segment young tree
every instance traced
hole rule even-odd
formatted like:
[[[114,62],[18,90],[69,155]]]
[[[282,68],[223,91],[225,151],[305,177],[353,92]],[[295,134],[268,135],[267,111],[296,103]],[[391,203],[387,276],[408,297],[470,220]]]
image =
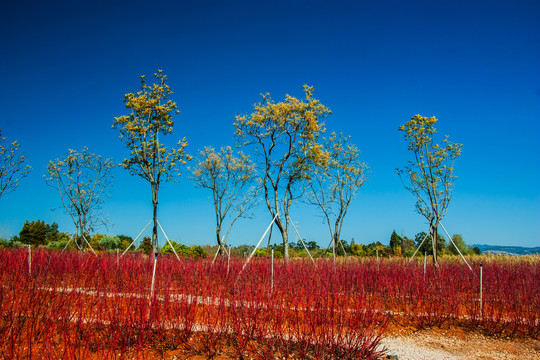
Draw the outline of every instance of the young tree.
[[[19,149],[20,145],[16,141],[8,142],[6,138],[1,136],[1,128],[0,130],[0,197],[4,194],[15,190],[21,180],[29,174],[31,167],[28,165],[24,165],[26,157],[19,155]]]
[[[127,170],[133,175],[139,176],[150,183],[152,195],[153,215],[153,225],[152,240],[153,252],[157,251],[158,238],[157,231],[157,216],[158,194],[161,182],[167,182],[175,176],[180,176],[179,167],[192,158],[183,151],[187,145],[185,137],[178,142],[176,147],[168,148],[160,143],[159,135],[163,136],[172,133],[174,124],[172,113],[179,113],[176,103],[167,98],[174,93],[166,83],[168,77],[159,70],[154,76],[158,82],[151,85],[147,83],[145,76],[141,76],[141,91],[134,94],[130,92],[124,96],[125,107],[132,112],[128,115],[116,117],[113,126],[120,131],[120,137],[130,151],[130,157],[123,160],[121,166]]]
[[[350,203],[355,197],[360,187],[364,185],[367,178],[368,166],[359,160],[360,152],[357,147],[349,142],[350,138],[340,134],[332,133],[330,137],[322,140],[323,148],[327,153],[328,159],[316,167],[308,184],[308,201],[320,209],[328,226],[332,240],[334,261],[345,217],[348,211]]]
[[[311,175],[313,167],[327,160],[327,155],[318,142],[320,136],[324,130],[324,124],[318,120],[332,112],[312,96],[313,88],[305,85],[305,100],[300,100],[287,94],[284,102],[275,103],[268,94],[262,95],[262,102],[254,104],[254,112],[250,115],[237,115],[235,123],[237,136],[244,146],[254,145],[258,163],[260,183],[263,189],[267,207],[282,236],[285,260],[289,258],[289,251],[288,234],[290,222],[290,208],[293,201],[300,197],[303,192],[304,183]]]
[[[80,250],[86,242],[88,245],[88,235],[102,219],[101,206],[110,189],[112,182],[112,170],[114,166],[112,159],[104,159],[99,155],[92,154],[85,146],[80,152],[75,150],[69,149],[66,157],[49,162],[47,167],[48,173],[45,177],[47,184],[59,192],[62,205],[70,216],[76,228],[75,241]]]
[[[403,169],[396,169],[406,189],[412,192],[417,197],[416,210],[429,221],[429,235],[432,241],[433,261],[437,267],[437,253],[438,225],[445,215],[450,201],[456,176],[453,175],[455,159],[461,154],[462,144],[451,143],[447,136],[442,141],[442,146],[436,143],[433,138],[437,131],[434,125],[438,120],[434,117],[427,118],[420,115],[415,115],[404,125],[398,128],[405,133],[405,138],[408,142],[408,150],[414,154],[414,161],[409,160]]]
[[[241,153],[235,155],[231,147],[222,148],[218,153],[211,147],[206,147],[201,152],[196,164],[192,171],[194,180],[198,186],[212,191],[216,221],[216,234],[219,252],[226,254],[225,245],[229,232],[238,218],[250,216],[256,204],[255,200],[258,194],[254,186],[255,168],[248,156]],[[227,228],[223,229],[225,219],[229,214],[231,219]],[[226,230],[225,238],[222,235],[222,230]]]

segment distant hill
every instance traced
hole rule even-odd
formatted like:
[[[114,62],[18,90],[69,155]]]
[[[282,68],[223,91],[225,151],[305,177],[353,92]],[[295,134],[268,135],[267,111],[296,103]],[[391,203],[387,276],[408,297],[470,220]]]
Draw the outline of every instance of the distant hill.
[[[478,247],[483,253],[491,252],[490,253],[498,254],[519,255],[525,255],[540,254],[540,247],[530,247],[508,246],[486,245],[476,244],[472,246]]]

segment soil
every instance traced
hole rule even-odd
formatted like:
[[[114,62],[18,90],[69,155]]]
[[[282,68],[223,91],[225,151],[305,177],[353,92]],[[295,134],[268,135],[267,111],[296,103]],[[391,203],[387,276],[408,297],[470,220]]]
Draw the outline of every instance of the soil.
[[[399,329],[391,329],[386,333],[381,342],[381,346],[387,349],[387,355],[397,355],[398,360],[459,360],[463,359],[480,360],[523,360],[527,359],[536,360],[540,359],[540,340],[530,339],[518,339],[496,338],[458,328],[446,329],[433,329],[417,330],[403,328]]]
[[[410,360],[527,360],[540,360],[540,340],[530,339],[519,339],[497,338],[488,336],[458,328],[446,329],[431,329],[417,330],[406,328],[396,328],[388,330],[381,342],[381,349],[386,349],[387,359]],[[173,351],[164,353],[163,359],[174,359],[207,360],[209,356],[187,354],[183,351]],[[223,349],[223,353],[215,356],[212,360],[231,360],[236,358],[226,354],[230,354],[229,349]]]

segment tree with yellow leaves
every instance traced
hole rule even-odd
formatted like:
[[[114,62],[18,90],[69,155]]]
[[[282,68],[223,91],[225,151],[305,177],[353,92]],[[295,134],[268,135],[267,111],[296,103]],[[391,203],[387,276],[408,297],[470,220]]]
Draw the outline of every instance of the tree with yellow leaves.
[[[112,159],[104,159],[99,155],[92,154],[86,146],[80,152],[69,148],[65,158],[58,158],[49,162],[47,167],[48,173],[45,177],[47,184],[59,192],[62,205],[71,218],[76,228],[75,243],[79,249],[83,249],[85,244],[90,246],[88,236],[96,224],[102,220],[100,212],[101,206],[110,189],[112,182],[112,170],[114,166]]]
[[[0,132],[0,197],[6,193],[14,191],[19,184],[20,180],[24,178],[29,174],[31,167],[28,165],[24,165],[26,158],[25,156],[19,154],[19,148],[20,146],[17,141],[8,142],[6,138],[1,136],[1,129]]]
[[[292,202],[302,196],[305,183],[310,177],[314,166],[327,161],[328,157],[318,140],[324,131],[324,124],[319,120],[332,112],[312,96],[314,88],[304,85],[305,99],[300,100],[287,94],[283,102],[275,103],[268,94],[262,95],[262,101],[254,105],[254,112],[250,115],[237,115],[235,123],[237,137],[244,146],[253,146],[258,166],[259,176],[267,207],[282,236],[284,248],[284,257],[288,260],[289,254],[288,234],[290,222],[290,209]]]
[[[454,162],[461,153],[462,144],[449,142],[447,135],[442,141],[442,145],[436,144],[433,138],[437,131],[434,125],[438,120],[433,116],[428,118],[420,115],[415,115],[404,125],[399,127],[399,131],[403,131],[408,142],[408,150],[412,152],[415,160],[409,160],[403,169],[396,169],[406,189],[412,192],[417,197],[416,210],[429,221],[429,233],[425,236],[431,236],[433,249],[433,263],[437,267],[437,249],[438,229],[440,222],[446,214],[452,194],[454,183],[457,177],[453,175],[454,169]]]
[[[336,258],[336,252],[344,222],[350,204],[357,194],[359,188],[363,186],[367,178],[369,168],[366,164],[360,161],[360,150],[350,142],[350,137],[333,132],[329,138],[324,138],[322,142],[324,150],[328,153],[328,160],[315,168],[313,175],[308,183],[308,202],[319,208],[329,229],[332,241],[334,262]]]
[[[255,168],[248,156],[241,153],[235,154],[230,146],[217,150],[211,147],[206,147],[201,151],[196,164],[192,171],[194,180],[198,186],[212,191],[216,221],[216,234],[219,252],[225,255],[225,244],[234,223],[240,218],[250,217],[253,209],[256,205],[257,189],[254,185],[255,173]],[[224,229],[227,216],[231,217],[228,226]],[[222,236],[225,229],[225,237]]]
[[[174,124],[172,114],[179,113],[176,103],[167,98],[174,93],[166,83],[168,77],[160,70],[153,74],[157,81],[151,85],[147,83],[145,76],[141,76],[141,91],[135,93],[129,93],[124,96],[125,107],[132,112],[128,115],[116,117],[113,126],[120,131],[120,137],[130,151],[130,157],[124,159],[120,165],[134,175],[140,176],[151,184],[153,215],[153,229],[152,242],[155,253],[158,244],[157,229],[157,211],[159,187],[162,181],[166,182],[181,174],[179,168],[192,158],[184,152],[187,142],[185,138],[178,141],[176,147],[168,148],[161,143],[159,136],[164,136],[172,133]]]

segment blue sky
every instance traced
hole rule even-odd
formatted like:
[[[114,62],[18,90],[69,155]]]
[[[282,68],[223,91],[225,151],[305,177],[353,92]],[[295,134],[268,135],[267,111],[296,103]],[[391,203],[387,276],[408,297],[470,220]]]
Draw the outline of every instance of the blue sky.
[[[0,125],[3,136],[19,142],[33,170],[16,191],[0,197],[0,237],[17,235],[25,220],[56,221],[62,231],[74,231],[69,217],[62,211],[58,194],[43,181],[48,161],[63,156],[68,148],[80,149],[84,146],[118,163],[128,154],[112,127],[113,117],[125,114],[123,94],[139,90],[139,76],[164,69],[180,110],[169,144],[185,136],[189,143],[187,152],[194,155],[204,146],[234,145],[234,115],[250,112],[260,93],[269,92],[274,100],[281,101],[287,93],[301,98],[304,83],[315,87],[315,97],[334,111],[325,121],[328,130],[347,133],[362,152],[362,158],[371,168],[371,176],[351,207],[341,237],[363,244],[376,241],[388,244],[392,230],[410,237],[426,228],[426,221],[414,211],[415,198],[404,189],[394,170],[410,158],[403,135],[396,129],[414,115],[437,116],[439,133],[465,145],[454,169],[458,178],[444,225],[452,233],[461,233],[467,243],[540,246],[540,138],[540,4],[536,1],[273,1],[150,1],[3,1],[0,11],[1,52]],[[160,188],[159,219],[170,238],[190,245],[215,242],[213,206],[208,193],[195,187],[185,172],[178,183],[167,183]],[[110,219],[108,227],[98,231],[135,236],[151,218],[150,185],[118,168],[115,172],[115,185],[103,208]],[[327,229],[315,210],[298,202],[291,214],[303,237],[327,245]],[[239,220],[231,235],[231,244],[256,244],[271,219],[262,205],[253,220]]]

